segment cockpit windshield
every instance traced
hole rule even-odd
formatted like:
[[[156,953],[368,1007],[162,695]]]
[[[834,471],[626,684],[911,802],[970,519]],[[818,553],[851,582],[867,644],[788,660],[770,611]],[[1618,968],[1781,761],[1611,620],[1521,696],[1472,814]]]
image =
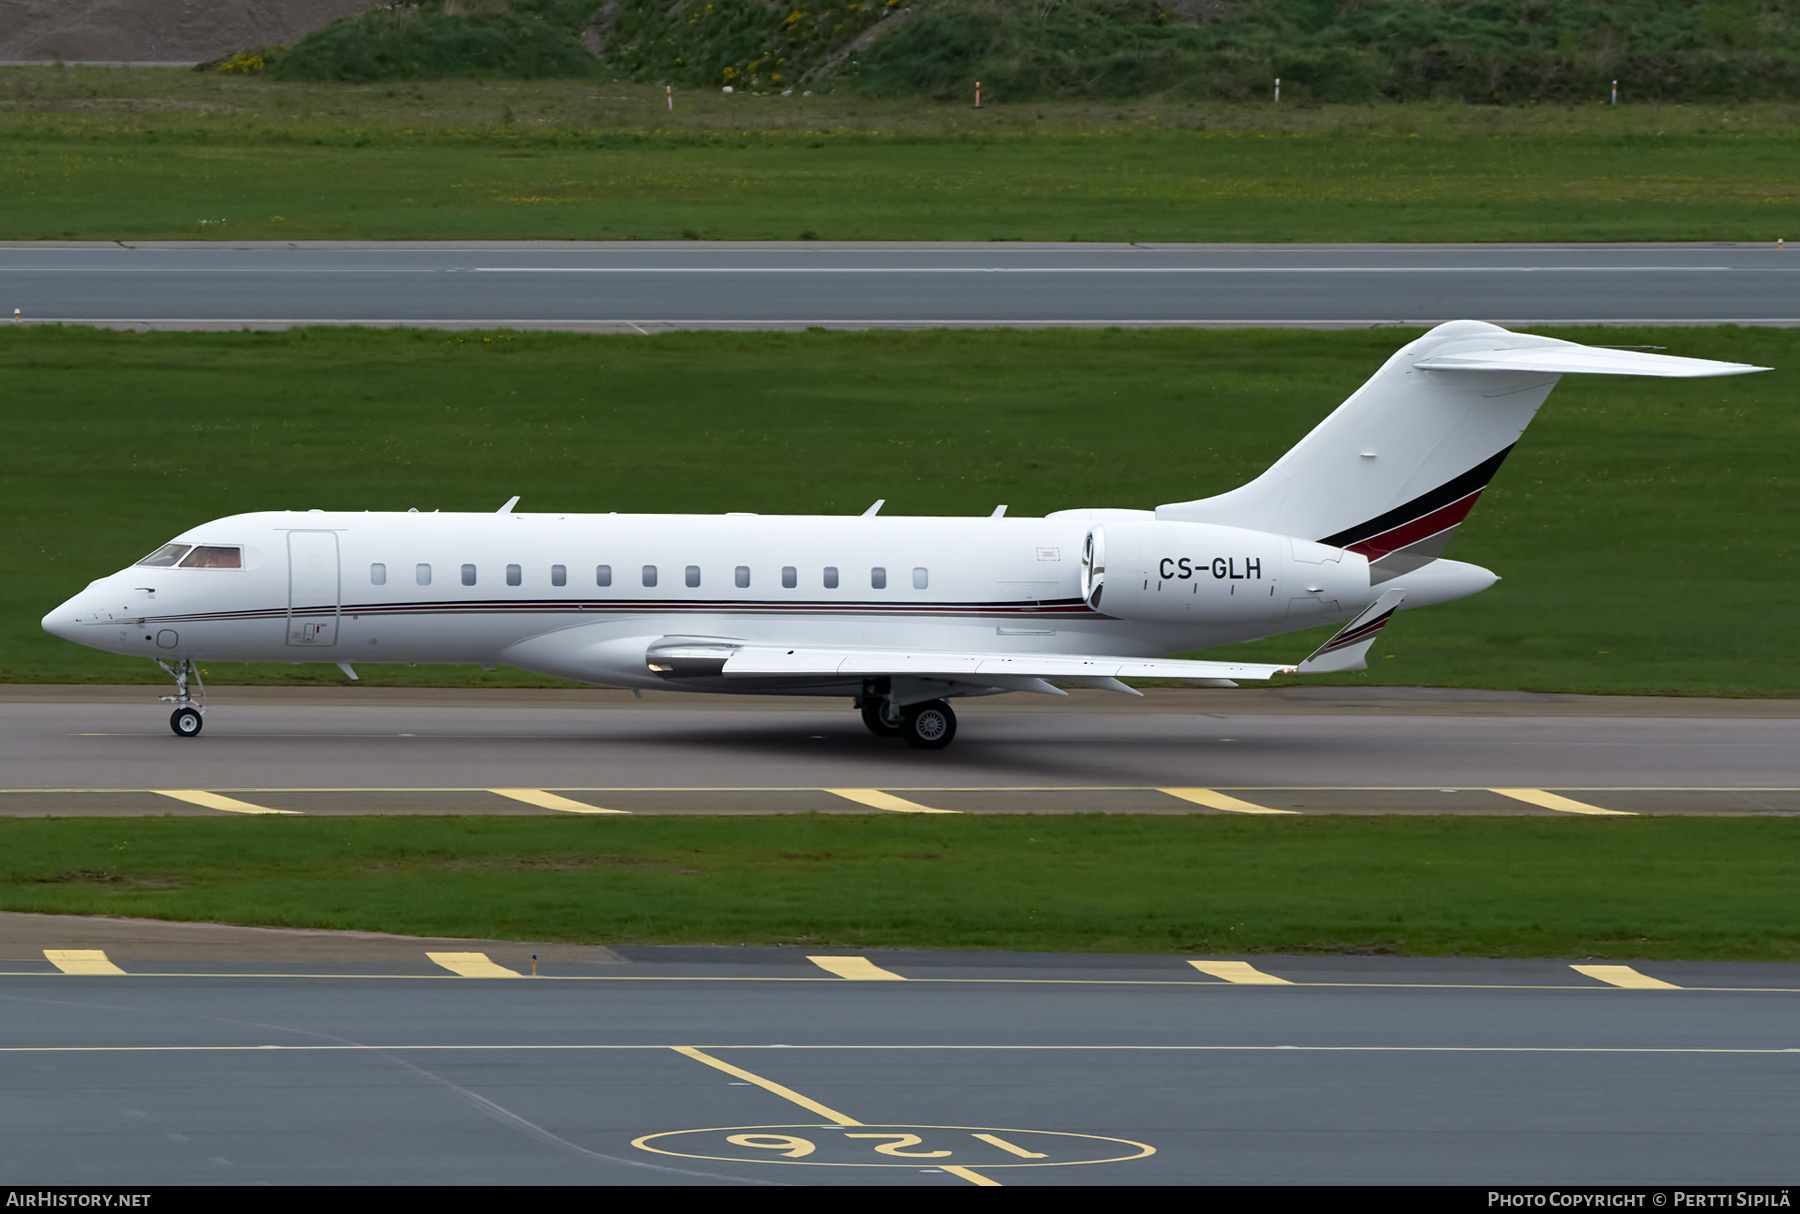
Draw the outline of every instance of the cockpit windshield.
[[[241,548],[234,546],[196,546],[187,557],[180,562],[180,567],[185,569],[196,568],[235,569],[241,568]]]
[[[190,550],[190,545],[171,543],[161,547],[135,564],[139,566],[156,567],[172,567]]]
[[[237,546],[202,545],[196,546],[178,543],[172,543],[163,546],[136,563],[139,566],[164,568],[178,566],[185,569],[203,568],[222,569],[242,569],[242,548]]]

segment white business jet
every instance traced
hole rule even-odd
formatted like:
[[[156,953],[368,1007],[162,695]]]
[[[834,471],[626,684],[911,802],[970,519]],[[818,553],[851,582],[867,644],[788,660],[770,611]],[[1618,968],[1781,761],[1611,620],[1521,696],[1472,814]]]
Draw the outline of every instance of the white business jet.
[[[616,687],[850,697],[870,730],[929,750],[951,742],[954,697],[1086,687],[1136,694],[1121,678],[1157,676],[1219,687],[1283,673],[1357,669],[1392,612],[1467,596],[1494,584],[1493,572],[1439,555],[1559,378],[1566,372],[1678,377],[1733,375],[1767,368],[1588,346],[1461,320],[1440,326],[1400,350],[1362,387],[1260,477],[1224,495],[1144,509],[1064,509],[1043,517],[881,518],[879,501],[860,516],[516,514],[511,500],[495,514],[272,512],[233,515],[189,530],[126,569],[96,581],[42,620],[47,631],[101,650],[155,658],[177,681],[171,725],[178,736],[198,735],[205,711],[197,661],[334,662],[354,679],[353,662],[498,664]],[[1176,660],[1157,656],[1343,621],[1349,622],[1311,657],[1292,665]]]

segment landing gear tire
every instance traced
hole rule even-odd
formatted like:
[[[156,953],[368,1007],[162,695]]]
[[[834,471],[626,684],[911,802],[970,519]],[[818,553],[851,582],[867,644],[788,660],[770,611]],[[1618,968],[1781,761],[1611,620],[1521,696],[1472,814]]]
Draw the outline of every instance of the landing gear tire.
[[[936,700],[908,707],[903,712],[900,734],[909,746],[919,749],[940,749],[947,746],[956,735],[956,717],[946,701]]]
[[[175,710],[171,715],[170,724],[173,731],[177,736],[188,738],[198,736],[203,727],[204,718],[196,708],[183,707]]]
[[[861,709],[863,722],[870,732],[880,737],[894,737],[902,733],[903,713],[893,710],[885,697],[875,697],[864,700]]]

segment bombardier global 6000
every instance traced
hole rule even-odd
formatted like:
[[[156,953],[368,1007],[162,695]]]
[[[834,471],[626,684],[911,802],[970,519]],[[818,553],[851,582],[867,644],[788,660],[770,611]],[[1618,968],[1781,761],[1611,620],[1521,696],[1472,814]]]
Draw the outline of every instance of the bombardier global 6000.
[[[155,658],[176,681],[172,729],[192,738],[204,724],[198,661],[335,662],[354,678],[352,662],[500,664],[610,687],[849,697],[871,731],[931,750],[952,740],[955,697],[1087,687],[1134,693],[1122,678],[1159,676],[1219,687],[1283,673],[1356,669],[1392,613],[1471,595],[1497,580],[1488,570],[1440,554],[1563,373],[1674,377],[1734,375],[1766,368],[1578,344],[1460,320],[1441,325],[1399,350],[1360,388],[1261,476],[1223,495],[1143,509],[1069,508],[1040,517],[882,517],[879,502],[860,516],[547,514],[485,513],[290,511],[236,514],[189,529],[126,569],[99,579],[43,618],[49,632],[104,651]],[[1342,622],[1345,626],[1309,658],[1289,665],[1177,660],[1159,656]]]

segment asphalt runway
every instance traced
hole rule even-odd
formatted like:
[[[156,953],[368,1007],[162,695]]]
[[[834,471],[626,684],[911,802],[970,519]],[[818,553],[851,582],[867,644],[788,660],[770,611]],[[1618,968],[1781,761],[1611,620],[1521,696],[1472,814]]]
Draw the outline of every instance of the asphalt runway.
[[[22,321],[168,329],[277,328],[309,323],[567,329],[643,333],[686,328],[753,329],[1067,325],[1356,327],[1476,318],[1502,324],[1615,323],[1800,324],[1800,252],[1765,244],[1459,245],[1152,245],[1078,244],[585,242],[443,243],[16,242],[0,244],[0,314],[16,308]]]
[[[1562,696],[1402,688],[1203,691],[1153,689],[1141,699],[1085,691],[1058,698],[1011,696],[958,701],[959,737],[947,751],[921,752],[869,734],[845,701],[590,691],[469,692],[364,688],[217,689],[201,737],[175,738],[154,688],[11,689],[0,706],[0,815],[475,813],[1135,812],[1139,813],[1800,814],[1800,702]]]
[[[72,948],[87,920],[64,920],[54,956],[16,948],[21,916],[4,916],[12,960],[1,961],[0,1168],[13,1185],[365,1184],[900,1185],[904,1186],[1233,1184],[1670,1185],[1791,1183],[1800,1151],[1800,1039],[1795,1032],[1800,966],[1653,962],[1600,969],[1556,961],[1310,957],[1223,959],[1146,956],[884,953],[816,957],[775,949],[621,949],[605,960],[545,962],[534,979],[523,955],[462,953],[377,960],[283,961],[245,936],[247,959],[156,961]]]

